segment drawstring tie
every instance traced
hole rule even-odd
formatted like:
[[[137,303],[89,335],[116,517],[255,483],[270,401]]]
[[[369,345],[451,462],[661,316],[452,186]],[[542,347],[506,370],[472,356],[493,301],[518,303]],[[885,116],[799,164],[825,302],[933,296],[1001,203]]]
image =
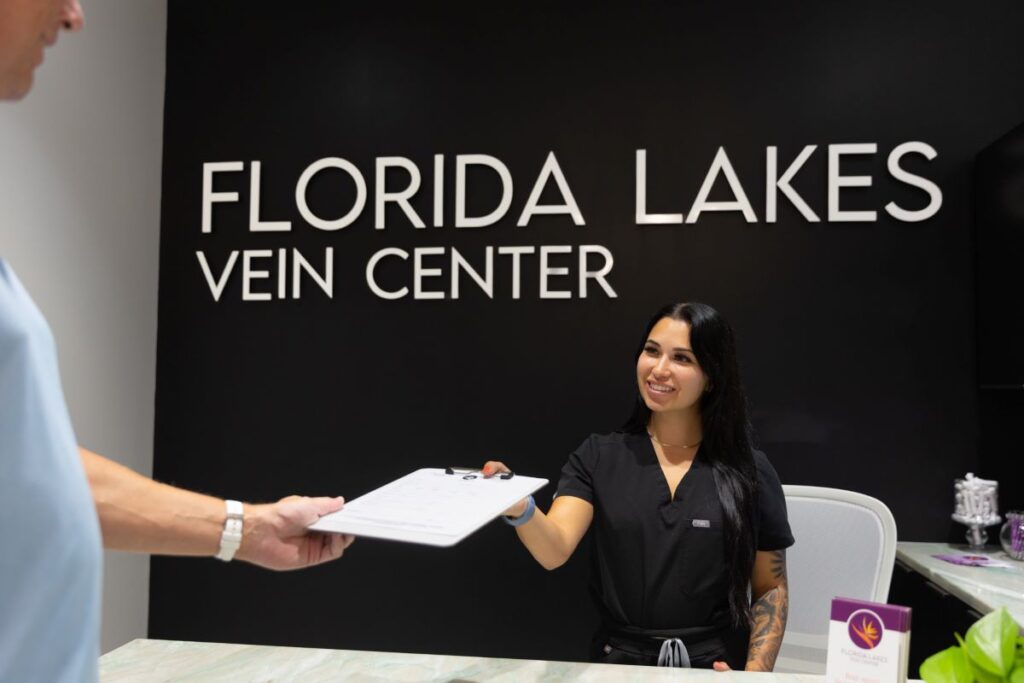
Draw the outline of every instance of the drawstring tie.
[[[682,640],[678,638],[672,638],[664,640],[661,646],[657,662],[657,666],[661,667],[684,668],[690,668],[690,661],[688,652],[686,647]]]

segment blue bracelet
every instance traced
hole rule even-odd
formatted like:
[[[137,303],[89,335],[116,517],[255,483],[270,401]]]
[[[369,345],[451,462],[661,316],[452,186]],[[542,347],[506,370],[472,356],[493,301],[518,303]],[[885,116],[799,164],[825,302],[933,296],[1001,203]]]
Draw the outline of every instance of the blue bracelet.
[[[514,518],[507,516],[503,516],[504,521],[511,526],[518,527],[530,521],[536,509],[535,500],[531,494],[527,499],[527,506],[523,514],[518,517]]]

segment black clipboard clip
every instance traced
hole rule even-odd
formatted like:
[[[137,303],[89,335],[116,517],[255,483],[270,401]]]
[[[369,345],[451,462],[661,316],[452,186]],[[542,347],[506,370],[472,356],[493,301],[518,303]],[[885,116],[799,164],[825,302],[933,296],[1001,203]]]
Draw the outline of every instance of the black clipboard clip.
[[[472,468],[464,467],[450,466],[445,468],[445,475],[462,475],[462,479],[467,480],[471,480],[476,479],[481,476],[482,472],[481,468]],[[498,479],[507,480],[513,478],[514,473],[510,471],[500,473],[496,475]]]

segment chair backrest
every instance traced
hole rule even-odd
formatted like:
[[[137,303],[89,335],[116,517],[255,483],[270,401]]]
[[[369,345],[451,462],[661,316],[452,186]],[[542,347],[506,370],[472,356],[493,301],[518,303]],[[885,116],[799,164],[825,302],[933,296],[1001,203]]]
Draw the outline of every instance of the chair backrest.
[[[831,601],[835,596],[882,602],[887,600],[895,558],[896,527],[893,515],[884,503],[867,495],[838,489],[804,486],[784,485],[789,520],[796,543],[787,552],[787,569],[789,585],[789,614],[786,632],[775,668],[777,672],[824,674]]]

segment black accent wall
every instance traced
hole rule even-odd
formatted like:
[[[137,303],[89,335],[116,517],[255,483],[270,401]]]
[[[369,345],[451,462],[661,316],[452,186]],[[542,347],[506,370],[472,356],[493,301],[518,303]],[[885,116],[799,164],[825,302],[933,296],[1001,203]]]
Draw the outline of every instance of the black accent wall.
[[[844,487],[879,497],[894,511],[902,540],[962,538],[950,519],[953,478],[996,462],[980,458],[976,314],[974,158],[1024,119],[1023,7],[1017,2],[811,3],[738,7],[713,3],[428,5],[420,3],[172,3],[169,7],[154,475],[180,485],[253,502],[297,493],[356,496],[416,468],[503,459],[517,471],[556,480],[568,453],[590,433],[614,430],[626,419],[635,385],[633,355],[646,317],[668,300],[700,300],[716,306],[734,324],[758,441],[786,483]],[[360,539],[338,564],[281,576],[239,563],[159,558],[152,562],[149,636],[159,638],[582,660],[597,617],[587,596],[588,542],[565,567],[549,574],[535,564],[507,527],[495,522],[450,551]],[[296,185],[309,164],[326,157],[343,158],[359,169],[367,184],[366,208],[349,226],[330,232],[311,226],[296,205]],[[456,156],[490,154],[506,166],[514,184],[509,212],[487,228],[454,228]],[[703,212],[694,224],[636,224],[636,150],[647,150],[647,212],[687,214],[722,147],[757,219],[736,210]],[[508,257],[496,257],[493,298],[464,277],[459,300],[449,296],[452,248],[481,270],[488,248],[570,246],[548,264],[571,271],[550,280],[571,299],[541,299],[539,254],[524,258],[517,300]],[[409,204],[427,225],[417,229],[396,203],[387,205],[383,230],[374,224],[377,159],[398,156],[411,160],[423,180]],[[585,224],[566,214],[536,215],[524,227],[516,224],[543,166],[553,151]],[[367,264],[383,248],[407,252],[380,261],[378,282],[390,292],[412,284],[414,249],[445,249],[422,262],[445,273],[424,283],[443,299],[381,299],[366,283]],[[937,155],[907,154],[901,168],[941,189],[942,207],[926,221],[897,220],[884,207],[923,210],[930,195],[891,174],[888,155],[907,142],[925,142]],[[305,194],[311,211],[324,218],[344,216],[357,197],[354,183],[342,170],[316,175]],[[775,222],[768,222],[767,158],[774,146],[782,173],[808,144],[817,146],[790,184],[820,220],[812,223],[780,192]],[[829,219],[829,146],[874,143],[877,152],[843,156],[840,174],[872,178],[838,190],[842,211],[876,211],[875,221]],[[579,297],[577,258],[582,245],[600,245],[615,258],[607,277],[614,299],[591,280],[587,297]],[[485,215],[502,199],[498,174],[477,166],[467,171],[467,214]],[[203,164],[235,161],[244,169],[215,173],[212,189],[239,199],[212,203],[210,233],[202,233]],[[330,247],[334,266],[331,298],[303,271],[301,297],[291,297],[295,252],[321,272]],[[261,163],[259,220],[292,222],[289,232],[250,232],[253,162]],[[433,227],[435,155],[444,155],[443,226]],[[215,280],[238,251],[217,301],[196,254],[201,251]],[[720,174],[707,201],[735,202],[735,191]],[[395,192],[409,183],[407,171],[391,169],[385,187]],[[251,253],[249,291],[270,299],[245,300],[244,250]],[[552,206],[564,200],[552,179],[539,201]],[[277,276],[286,250],[284,288]],[[553,485],[537,497],[546,508]]]

